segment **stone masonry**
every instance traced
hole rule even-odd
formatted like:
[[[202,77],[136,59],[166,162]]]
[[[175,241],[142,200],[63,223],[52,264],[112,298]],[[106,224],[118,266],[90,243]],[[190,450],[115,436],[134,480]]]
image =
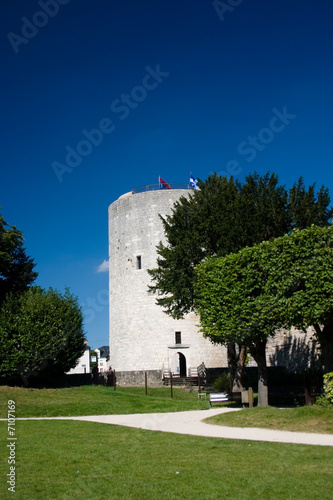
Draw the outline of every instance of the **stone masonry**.
[[[189,190],[182,189],[147,191],[140,193],[126,193],[109,206],[109,275],[110,297],[110,363],[116,371],[136,371],[172,369],[175,373],[179,368],[179,352],[185,357],[186,372],[204,362],[207,367],[225,367],[227,362],[225,349],[220,346],[215,346],[198,332],[198,318],[192,313],[182,320],[174,320],[164,313],[161,307],[156,304],[156,296],[148,291],[150,280],[147,269],[156,267],[156,247],[160,241],[165,241],[163,227],[159,214],[163,216],[170,213],[175,202],[182,196],[188,196]],[[176,332],[180,332],[180,343],[176,343]]]

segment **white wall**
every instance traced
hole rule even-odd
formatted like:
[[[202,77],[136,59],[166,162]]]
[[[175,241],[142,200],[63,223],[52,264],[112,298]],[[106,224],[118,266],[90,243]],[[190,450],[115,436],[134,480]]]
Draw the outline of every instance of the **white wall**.
[[[76,366],[69,371],[68,374],[75,374],[90,373],[90,350],[88,347],[78,361]]]
[[[189,195],[189,190],[167,190],[149,191],[135,194],[127,193],[109,206],[109,268],[110,300],[110,364],[116,371],[149,370],[161,370],[170,366],[171,360],[176,351],[172,348],[175,344],[175,331],[181,331],[182,342],[186,347],[176,346],[186,357],[187,368],[197,366],[203,361],[207,367],[226,366],[226,350],[222,347],[213,345],[200,334],[197,327],[198,318],[191,313],[183,320],[175,320],[166,315],[160,306],[156,305],[156,296],[148,292],[149,277],[147,269],[156,267],[156,246],[161,240],[165,240],[163,226],[158,214],[165,215],[171,213],[172,207],[181,195],[185,196]],[[141,257],[142,269],[137,269],[137,256]]]

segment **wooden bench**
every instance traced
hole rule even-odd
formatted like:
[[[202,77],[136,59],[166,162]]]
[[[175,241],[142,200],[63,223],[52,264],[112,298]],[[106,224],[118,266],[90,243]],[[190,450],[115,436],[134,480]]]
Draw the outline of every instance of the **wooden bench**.
[[[210,396],[210,407],[212,407],[212,403],[215,403],[224,401],[228,401],[228,395],[224,393],[211,393]]]

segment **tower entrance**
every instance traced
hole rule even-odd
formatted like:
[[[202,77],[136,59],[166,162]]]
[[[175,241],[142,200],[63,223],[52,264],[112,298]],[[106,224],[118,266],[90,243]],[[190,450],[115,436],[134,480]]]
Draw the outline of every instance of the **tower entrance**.
[[[178,375],[181,377],[186,377],[187,368],[186,357],[180,352],[176,352],[178,353],[175,353],[172,359],[172,364],[171,368],[174,375]]]

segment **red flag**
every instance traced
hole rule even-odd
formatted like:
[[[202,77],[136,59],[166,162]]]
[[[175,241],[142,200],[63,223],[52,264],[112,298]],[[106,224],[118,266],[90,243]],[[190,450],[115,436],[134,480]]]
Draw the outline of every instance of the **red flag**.
[[[169,184],[161,178],[159,176],[159,182],[161,186],[162,189],[171,189],[171,188],[170,184]]]

